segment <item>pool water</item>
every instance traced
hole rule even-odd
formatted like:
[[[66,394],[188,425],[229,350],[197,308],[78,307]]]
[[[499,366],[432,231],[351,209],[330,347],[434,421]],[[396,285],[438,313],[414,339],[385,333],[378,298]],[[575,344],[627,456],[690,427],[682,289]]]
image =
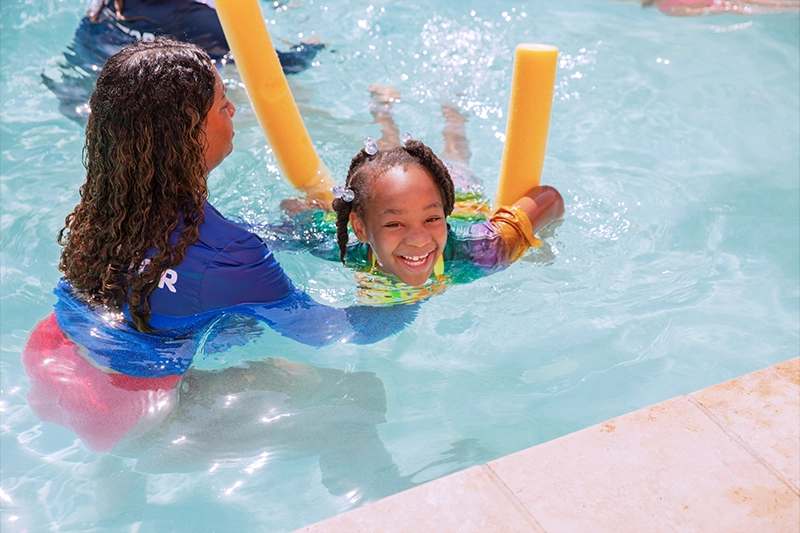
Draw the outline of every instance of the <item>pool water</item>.
[[[527,2],[462,0],[362,2],[302,1],[277,11],[262,3],[274,39],[295,42],[316,32],[328,45],[311,69],[289,79],[318,154],[340,180],[366,135],[379,136],[367,108],[369,83],[392,84],[404,94],[393,113],[402,130],[441,149],[441,103],[456,103],[467,117],[473,169],[491,194],[497,186],[515,43],[540,42],[559,47],[559,63],[543,183],[558,187],[567,202],[563,222],[545,233],[545,244],[502,272],[449,290],[423,303],[414,322],[397,335],[368,346],[340,344],[313,350],[267,330],[251,342],[198,360],[197,368],[212,370],[249,360],[282,357],[321,373],[362,381],[353,391],[382,389],[386,396],[386,419],[366,421],[379,453],[389,454],[398,475],[371,491],[330,491],[330,466],[322,467],[329,442],[360,438],[337,422],[348,415],[326,407],[324,394],[303,383],[306,405],[298,430],[278,444],[281,434],[236,455],[237,431],[216,434],[209,428],[184,426],[232,447],[224,462],[212,456],[191,468],[142,471],[131,457],[117,460],[90,451],[69,430],[39,420],[25,402],[29,381],[19,358],[31,329],[52,310],[60,250],[54,238],[74,205],[84,178],[81,162],[82,126],[60,114],[56,98],[41,83],[41,72],[54,68],[85,10],[80,2],[11,0],[0,3],[1,95],[0,267],[1,525],[2,531],[290,531],[383,495],[544,442],[600,421],[794,357],[800,348],[800,15],[671,18],[632,2],[594,1]],[[233,68],[224,73],[237,108],[235,151],[210,177],[211,200],[223,214],[255,223],[280,217],[279,202],[294,192],[281,177]],[[343,307],[355,301],[353,272],[303,253],[283,252],[278,257],[295,282],[319,300]],[[334,471],[358,471],[363,456],[339,454]]]

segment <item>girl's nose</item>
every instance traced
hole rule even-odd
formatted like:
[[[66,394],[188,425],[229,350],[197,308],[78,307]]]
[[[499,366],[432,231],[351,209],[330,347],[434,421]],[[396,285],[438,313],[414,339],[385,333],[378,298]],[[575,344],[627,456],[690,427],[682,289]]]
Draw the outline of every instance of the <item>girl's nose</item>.
[[[409,229],[403,241],[408,245],[418,247],[424,246],[425,245],[432,241],[431,234],[423,229],[423,228],[419,227]]]
[[[231,102],[229,100],[229,109],[230,117],[233,118],[235,114],[236,110],[236,106]]]

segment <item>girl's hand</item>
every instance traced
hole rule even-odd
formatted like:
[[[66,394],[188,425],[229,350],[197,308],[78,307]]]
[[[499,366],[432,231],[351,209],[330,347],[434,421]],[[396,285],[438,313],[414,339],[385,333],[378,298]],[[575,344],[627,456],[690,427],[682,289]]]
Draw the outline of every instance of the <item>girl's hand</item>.
[[[280,204],[280,209],[291,217],[293,217],[303,212],[311,209],[324,210],[331,210],[330,208],[326,209],[320,201],[309,198],[293,198],[282,200]]]

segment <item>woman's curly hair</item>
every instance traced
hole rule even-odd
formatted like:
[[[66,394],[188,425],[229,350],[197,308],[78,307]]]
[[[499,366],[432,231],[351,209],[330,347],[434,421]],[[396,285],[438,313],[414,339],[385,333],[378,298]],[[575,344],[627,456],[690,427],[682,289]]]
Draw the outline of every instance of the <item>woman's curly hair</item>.
[[[67,218],[57,240],[63,247],[59,268],[75,289],[94,303],[120,308],[127,302],[134,325],[139,331],[151,331],[148,324],[151,314],[148,298],[164,272],[182,262],[187,248],[197,240],[207,197],[204,122],[213,103],[216,79],[213,66],[207,54],[197,46],[160,37],[152,41],[135,43],[109,58],[98,79],[89,103],[91,111],[87,124],[83,160],[87,172],[85,184],[80,189],[81,201]],[[177,242],[170,242],[170,235],[181,224]]]
[[[340,253],[340,259],[344,263],[349,238],[348,231],[349,216],[352,211],[361,218],[364,218],[364,209],[372,199],[375,182],[382,175],[392,169],[399,167],[405,170],[414,165],[424,168],[431,174],[440,193],[445,216],[449,216],[453,212],[455,197],[453,181],[446,166],[427,145],[419,141],[411,140],[406,142],[404,147],[397,147],[387,150],[381,150],[371,156],[363,149],[352,159],[347,175],[345,187],[355,192],[353,201],[347,202],[340,198],[333,199],[333,208],[336,214],[337,241]]]

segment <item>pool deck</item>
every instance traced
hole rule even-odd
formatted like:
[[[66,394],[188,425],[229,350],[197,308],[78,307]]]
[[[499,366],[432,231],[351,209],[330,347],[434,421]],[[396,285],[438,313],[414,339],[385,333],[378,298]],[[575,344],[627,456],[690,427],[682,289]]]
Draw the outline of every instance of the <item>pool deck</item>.
[[[796,358],[684,396],[676,397],[496,460],[443,477],[301,529],[297,533],[498,532],[574,533],[579,532],[692,532],[759,533],[800,532],[800,358]]]

